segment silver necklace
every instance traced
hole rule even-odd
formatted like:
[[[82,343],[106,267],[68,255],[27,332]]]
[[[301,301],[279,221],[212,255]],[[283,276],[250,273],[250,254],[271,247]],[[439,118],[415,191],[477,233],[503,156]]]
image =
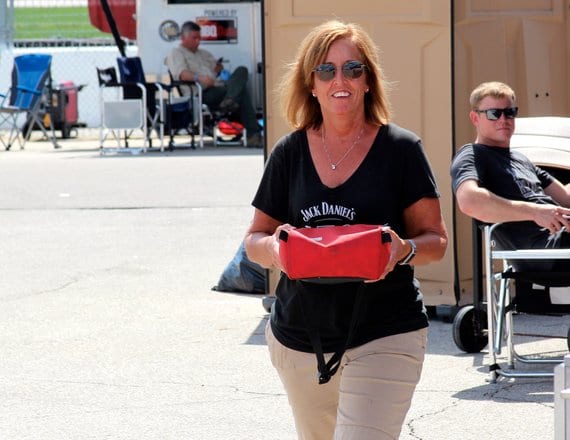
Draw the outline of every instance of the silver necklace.
[[[340,164],[348,155],[353,149],[359,141],[364,131],[365,126],[364,124],[359,134],[352,144],[345,152],[343,156],[335,163],[332,162],[331,156],[325,142],[325,135],[324,124],[321,131],[321,136],[323,147],[331,168],[334,172]]]

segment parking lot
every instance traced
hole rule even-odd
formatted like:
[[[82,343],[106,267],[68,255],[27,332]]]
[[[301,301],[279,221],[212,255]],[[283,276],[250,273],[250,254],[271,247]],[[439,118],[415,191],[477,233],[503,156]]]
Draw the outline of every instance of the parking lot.
[[[239,245],[252,213],[250,203],[263,169],[263,151],[233,147],[196,149],[161,153],[100,155],[95,139],[63,139],[61,150],[53,150],[50,143],[31,141],[24,150],[0,151],[0,396],[0,438],[8,440],[41,439],[182,439],[209,440],[232,439],[296,439],[286,395],[270,364],[262,331],[268,318],[258,295],[215,292],[210,290]],[[468,356],[453,345],[450,323],[435,319],[431,322],[428,352],[423,373],[402,433],[402,440],[483,439],[551,439],[554,434],[553,379],[500,380],[497,384],[487,383],[486,352]],[[518,316],[530,332],[566,335],[568,318],[552,317],[542,320]],[[566,339],[539,341],[526,337],[525,348],[541,347],[554,355],[564,352]]]

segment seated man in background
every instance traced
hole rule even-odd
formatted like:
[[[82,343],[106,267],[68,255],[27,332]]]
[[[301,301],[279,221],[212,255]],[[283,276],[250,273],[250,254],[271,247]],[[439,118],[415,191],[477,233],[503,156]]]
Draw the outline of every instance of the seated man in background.
[[[497,228],[495,238],[502,249],[570,248],[570,184],[565,185],[544,170],[534,165],[526,156],[510,149],[510,141],[515,129],[515,120],[518,110],[514,91],[506,84],[498,82],[486,82],[476,87],[470,95],[471,110],[468,116],[476,129],[477,136],[474,142],[463,146],[457,153],[451,164],[452,185],[459,209],[467,215],[485,223],[506,223]],[[531,263],[519,262],[514,264],[517,270],[570,270],[570,260],[539,261]]]
[[[259,148],[263,147],[263,142],[255,111],[247,89],[248,73],[247,68],[243,66],[238,67],[231,75],[227,81],[223,81],[218,75],[223,69],[221,62],[215,59],[211,53],[199,47],[201,39],[200,34],[200,26],[194,22],[188,21],[182,25],[180,37],[181,41],[180,45],[172,50],[164,61],[174,80],[199,82],[203,89],[203,101],[212,110],[219,110],[223,112],[236,112],[247,131],[247,142],[250,147]],[[182,86],[183,93],[190,94],[189,88]]]

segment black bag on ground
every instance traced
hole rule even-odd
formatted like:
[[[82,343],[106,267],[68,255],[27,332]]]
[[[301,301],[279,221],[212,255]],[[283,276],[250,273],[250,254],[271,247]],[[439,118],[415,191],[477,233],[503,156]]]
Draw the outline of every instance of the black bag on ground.
[[[249,260],[246,254],[244,243],[242,242],[231,262],[227,265],[219,279],[217,284],[212,290],[230,292],[261,293],[266,293],[265,285],[266,271],[263,267]]]

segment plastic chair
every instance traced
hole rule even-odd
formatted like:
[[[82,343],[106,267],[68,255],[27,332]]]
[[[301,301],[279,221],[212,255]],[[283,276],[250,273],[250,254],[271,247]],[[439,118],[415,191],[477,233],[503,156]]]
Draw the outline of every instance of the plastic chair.
[[[51,55],[43,54],[29,54],[16,57],[13,65],[11,86],[7,94],[0,94],[0,125],[8,123],[10,127],[7,142],[0,137],[0,141],[8,151],[17,139],[22,150],[29,138],[34,125],[38,126],[46,137],[50,140],[55,148],[60,148],[56,141],[53,125],[51,122],[49,135],[41,118],[49,114],[50,109],[48,104],[51,91]],[[17,127],[21,115],[26,115],[26,121],[22,128]]]
[[[515,271],[512,266],[517,260],[534,261],[558,259],[570,259],[570,249],[499,249],[496,245],[495,234],[500,225],[482,225],[474,220],[473,225],[473,255],[474,303],[460,308],[453,322],[453,340],[460,349],[469,353],[476,353],[488,345],[490,381],[495,382],[498,377],[553,377],[553,368],[518,370],[518,364],[559,364],[563,358],[546,353],[520,354],[514,339],[514,335],[521,335],[515,329],[516,320],[513,314],[554,315],[570,314],[570,272]],[[532,162],[548,171],[564,183],[570,182],[570,118],[545,117],[541,118],[518,118],[515,133],[511,141],[511,149],[517,149],[526,155]],[[570,331],[565,335],[526,335],[528,336],[566,339],[570,349]],[[508,361],[506,368],[499,364],[497,357],[505,346]]]

